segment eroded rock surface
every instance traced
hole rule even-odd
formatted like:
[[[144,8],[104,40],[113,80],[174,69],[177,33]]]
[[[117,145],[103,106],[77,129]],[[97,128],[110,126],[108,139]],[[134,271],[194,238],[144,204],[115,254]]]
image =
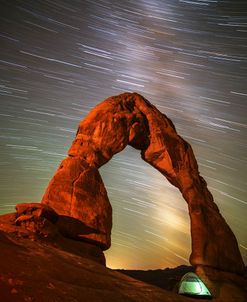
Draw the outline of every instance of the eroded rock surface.
[[[110,248],[110,236],[112,224],[112,211],[103,182],[98,171],[100,167],[108,162],[113,155],[121,151],[128,145],[140,150],[142,158],[161,173],[175,186],[180,190],[188,205],[191,222],[192,250],[190,261],[195,267],[210,267],[215,269],[233,273],[242,274],[244,266],[235,236],[220,213],[216,205],[204,179],[200,176],[197,163],[191,147],[183,138],[178,135],[172,121],[138,93],[125,93],[118,96],[108,98],[93,109],[80,124],[74,141],[68,152],[68,157],[62,162],[51,181],[42,200],[42,204],[47,204],[59,214],[78,219],[92,230],[92,233],[81,234],[81,238],[92,240],[104,249]]]
[[[67,302],[79,302],[83,301],[102,302],[116,301],[121,302],[183,302],[196,301],[190,298],[181,296],[172,290],[180,279],[175,272],[171,272],[168,277],[160,274],[161,270],[154,272],[151,284],[157,285],[155,281],[159,280],[158,284],[161,288],[147,284],[149,281],[143,278],[147,283],[139,281],[107,268],[102,261],[104,256],[100,248],[92,244],[64,237],[60,232],[59,215],[47,206],[36,203],[17,205],[17,212],[0,216],[0,301],[7,302],[42,302],[46,301]],[[247,297],[244,286],[240,287],[231,282],[224,282],[219,297],[213,301],[218,302],[245,302]],[[139,271],[139,275],[144,276],[147,272]],[[198,299],[197,301],[206,301]]]
[[[37,248],[42,245],[57,248],[61,251],[71,252],[79,256],[90,259],[103,265],[105,265],[105,257],[101,248],[89,241],[87,242],[82,242],[78,236],[78,234],[84,234],[91,233],[93,230],[86,226],[79,221],[73,218],[58,215],[54,210],[45,204],[37,203],[22,203],[16,205],[16,212],[3,215],[0,215],[0,234],[2,234],[2,238],[12,238],[14,242],[19,242],[28,246],[30,245],[30,241],[34,242],[33,246],[37,245]],[[2,241],[0,235],[0,251],[2,251],[2,247],[5,241]]]
[[[175,301],[179,302],[188,301],[193,302],[193,299],[186,298],[172,292],[166,291],[131,278],[111,270],[96,261],[97,248],[92,245],[83,242],[66,239],[58,245],[57,241],[53,243],[45,240],[28,240],[31,238],[19,236],[16,233],[4,231],[13,227],[10,216],[0,216],[0,301],[3,302],[71,302],[116,302],[168,302]]]

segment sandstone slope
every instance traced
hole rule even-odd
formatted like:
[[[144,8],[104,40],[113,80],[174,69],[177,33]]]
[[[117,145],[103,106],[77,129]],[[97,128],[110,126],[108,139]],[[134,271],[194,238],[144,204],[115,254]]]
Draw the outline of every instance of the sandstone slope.
[[[83,302],[129,302],[149,302],[153,301],[158,302],[184,301],[185,298],[174,293],[163,290],[159,288],[131,278],[115,271],[109,269],[105,267],[103,254],[98,248],[91,244],[67,238],[62,235],[55,223],[51,226],[44,217],[32,215],[32,218],[27,215],[22,215],[22,223],[17,222],[18,214],[14,213],[0,216],[0,301],[5,302]],[[194,301],[187,298],[186,301]]]

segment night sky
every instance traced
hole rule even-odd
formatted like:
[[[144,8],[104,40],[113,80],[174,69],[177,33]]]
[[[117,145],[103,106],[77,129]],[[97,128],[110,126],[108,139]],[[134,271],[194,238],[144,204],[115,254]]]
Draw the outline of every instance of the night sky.
[[[0,45],[1,49],[0,66],[1,71],[0,84],[1,101],[0,112],[1,129],[0,178],[0,213],[13,212],[16,202],[39,202],[50,179],[72,143],[80,120],[97,104],[106,98],[126,91],[139,92],[173,121],[179,134],[191,144],[199,164],[201,175],[205,178],[221,212],[236,235],[245,263],[247,263],[247,198],[246,177],[247,87],[247,1],[179,0],[70,0],[0,0]],[[112,247],[106,252],[107,266],[115,268],[150,269],[170,267],[188,263],[191,247],[189,216],[186,203],[176,188],[171,186],[161,174],[142,160],[137,150],[128,147],[100,169],[113,209]]]

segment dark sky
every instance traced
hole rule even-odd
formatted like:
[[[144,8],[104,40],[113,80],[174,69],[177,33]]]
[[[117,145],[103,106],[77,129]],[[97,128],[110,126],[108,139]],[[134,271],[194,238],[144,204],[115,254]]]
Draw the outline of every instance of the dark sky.
[[[200,173],[206,180],[218,206],[237,237],[243,258],[247,264],[246,138],[247,120],[247,1],[189,0],[96,0],[41,0],[0,0],[0,37],[1,53],[0,64],[1,74],[0,91],[1,95],[0,118],[1,123],[0,176],[0,214],[13,211],[15,204],[21,202],[39,202],[50,179],[66,153],[74,137],[80,120],[98,103],[108,97],[127,91],[137,91],[173,120],[179,134],[191,144],[199,164]],[[108,266],[116,268],[161,268],[187,264],[190,251],[190,228],[187,206],[177,189],[171,186],[164,177],[141,159],[137,151],[129,147],[100,169],[113,209],[112,248],[106,253]]]

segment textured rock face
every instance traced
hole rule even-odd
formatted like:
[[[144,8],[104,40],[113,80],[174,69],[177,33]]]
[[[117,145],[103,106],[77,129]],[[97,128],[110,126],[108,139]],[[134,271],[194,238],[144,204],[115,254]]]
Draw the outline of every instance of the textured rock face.
[[[102,247],[106,249],[110,247],[111,219],[111,208],[103,182],[97,169],[109,161],[113,155],[124,149],[128,144],[141,151],[142,158],[159,171],[175,186],[180,190],[188,205],[191,222],[192,250],[190,261],[194,266],[211,267],[223,271],[242,274],[244,266],[235,236],[221,215],[216,205],[204,179],[199,175],[198,166],[192,150],[191,146],[178,135],[172,122],[141,96],[135,93],[126,93],[109,98],[94,108],[80,124],[76,137],[68,152],[68,156],[61,164],[51,181],[41,202],[55,209],[58,214],[76,218],[92,229],[92,233],[81,235],[82,238],[93,240]]]
[[[84,233],[85,234],[93,232],[90,228],[81,223],[76,219],[69,217],[60,216],[51,208],[45,204],[37,203],[22,203],[16,205],[16,212],[4,215],[0,215],[0,247],[2,252],[2,248],[9,248],[3,245],[7,242],[2,238],[8,238],[14,242],[19,242],[22,247],[21,250],[25,247],[28,249],[31,241],[35,250],[39,250],[39,247],[44,246],[57,249],[58,253],[62,251],[72,253],[81,257],[89,259],[99,263],[105,266],[105,257],[100,247],[97,246],[88,242],[82,242],[78,240],[78,234]],[[5,260],[3,258],[0,266],[2,265]],[[14,261],[18,261],[18,257],[12,260]],[[0,274],[0,282],[1,280],[1,273]],[[9,245],[10,251],[11,253],[11,249]],[[0,272],[2,271],[0,267]]]
[[[48,188],[42,200],[49,205],[60,215],[71,217],[80,221],[92,230],[86,234],[78,231],[77,237],[83,237],[91,241],[92,240],[96,242],[104,249],[108,248],[110,245],[110,239],[112,223],[111,217],[112,215],[112,210],[108,198],[107,193],[100,175],[97,168],[91,164],[91,166],[85,161],[79,157],[69,157],[62,161],[50,183]]]

